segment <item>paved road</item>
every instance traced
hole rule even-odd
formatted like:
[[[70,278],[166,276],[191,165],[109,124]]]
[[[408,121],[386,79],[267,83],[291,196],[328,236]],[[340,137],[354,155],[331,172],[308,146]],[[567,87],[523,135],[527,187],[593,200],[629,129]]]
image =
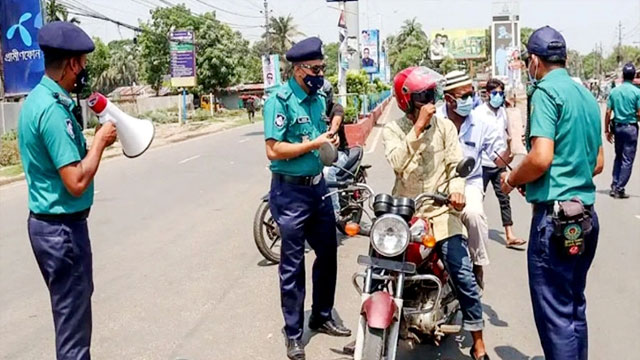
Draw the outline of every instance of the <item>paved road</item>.
[[[95,273],[93,354],[95,359],[180,359],[187,360],[236,359],[284,359],[276,266],[266,266],[254,246],[251,231],[252,218],[260,196],[268,189],[269,177],[264,154],[261,125],[257,124],[153,150],[138,159],[113,159],[103,163],[96,181],[96,202],[90,219]],[[600,246],[589,279],[587,290],[592,359],[637,359],[640,286],[637,276],[640,271],[639,254],[640,198],[639,163],[628,191],[635,196],[628,200],[614,201],[606,195],[611,169],[611,148],[607,147],[607,163],[605,174],[598,177],[598,207],[602,226]],[[0,188],[0,359],[21,360],[50,359],[54,357],[53,329],[46,290],[31,252],[26,233],[26,189],[23,182]],[[491,193],[486,205],[491,227],[490,253],[493,261],[486,274],[487,289],[484,296],[487,344],[492,358],[514,360],[541,359],[542,352],[535,333],[527,285],[525,253],[504,249],[497,202]],[[336,304],[337,316],[353,329],[357,320],[358,298],[350,284],[350,275],[359,268],[354,259],[368,247],[366,238],[342,239],[339,254],[339,279]],[[423,346],[402,353],[399,359],[468,359],[469,337],[465,334],[449,338],[441,347]],[[377,127],[370,139],[366,161],[373,165],[369,181],[375,189],[390,191],[391,171],[384,161]],[[309,338],[308,359],[342,359],[337,352],[347,340],[319,335]],[[517,194],[513,201],[517,233],[525,237],[529,227],[530,208]],[[312,252],[307,259],[308,269],[313,257]],[[397,110],[387,117],[398,116]]]

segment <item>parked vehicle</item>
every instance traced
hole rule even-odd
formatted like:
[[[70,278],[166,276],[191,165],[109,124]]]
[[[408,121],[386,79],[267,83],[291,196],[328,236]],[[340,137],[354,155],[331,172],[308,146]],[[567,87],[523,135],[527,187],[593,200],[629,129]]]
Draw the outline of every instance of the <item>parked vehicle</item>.
[[[278,263],[280,259],[280,243],[281,239],[277,224],[271,215],[268,202],[269,194],[263,196],[254,217],[253,230],[254,240],[259,251],[268,261]],[[327,186],[331,189],[339,188],[349,183],[366,183],[367,171],[371,166],[362,164],[362,159],[364,153],[362,147],[354,147],[349,149],[348,155],[348,159],[344,166],[339,168],[336,176],[337,180],[334,182],[327,181]],[[345,227],[347,223],[360,223],[363,215],[363,209],[362,204],[365,200],[362,196],[361,191],[357,190],[349,193],[343,193],[339,196],[340,214],[337,220],[336,225],[338,231],[345,233]]]

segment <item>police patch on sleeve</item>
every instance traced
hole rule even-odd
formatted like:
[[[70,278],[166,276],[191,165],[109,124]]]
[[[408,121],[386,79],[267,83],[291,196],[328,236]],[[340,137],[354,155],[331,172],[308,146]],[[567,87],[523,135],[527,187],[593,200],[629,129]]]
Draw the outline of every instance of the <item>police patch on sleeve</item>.
[[[274,123],[277,128],[281,128],[284,127],[286,118],[284,114],[278,113],[277,113],[275,117],[275,119]]]
[[[66,119],[66,128],[67,132],[72,139],[75,139],[75,135],[73,129],[73,125],[71,119]]]

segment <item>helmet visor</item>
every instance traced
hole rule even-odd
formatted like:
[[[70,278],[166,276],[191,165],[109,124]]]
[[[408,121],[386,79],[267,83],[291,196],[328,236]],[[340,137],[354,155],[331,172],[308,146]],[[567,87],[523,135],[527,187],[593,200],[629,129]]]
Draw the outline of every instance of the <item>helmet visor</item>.
[[[411,94],[411,101],[415,104],[420,104],[424,105],[429,104],[435,104],[436,100],[436,93],[434,89],[428,89],[430,90],[425,90],[420,92],[414,93]]]

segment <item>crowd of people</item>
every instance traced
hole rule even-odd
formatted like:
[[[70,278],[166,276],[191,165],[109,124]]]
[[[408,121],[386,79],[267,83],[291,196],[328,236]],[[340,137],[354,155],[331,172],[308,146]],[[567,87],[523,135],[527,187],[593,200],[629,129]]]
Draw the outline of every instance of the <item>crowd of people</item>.
[[[596,251],[599,230],[593,177],[603,170],[602,127],[599,107],[591,92],[571,79],[566,69],[567,49],[563,36],[551,27],[542,27],[531,34],[525,56],[531,86],[526,137],[527,155],[512,171],[508,121],[504,110],[506,85],[496,78],[486,83],[487,102],[475,107],[471,78],[464,71],[453,71],[443,77],[432,70],[415,66],[399,72],[394,79],[395,100],[405,116],[388,123],[383,130],[384,153],[396,179],[392,194],[412,197],[426,191],[435,191],[441,180],[446,178],[463,156],[475,158],[475,165],[467,179],[453,179],[449,184],[450,208],[423,207],[419,212],[430,218],[441,258],[451,274],[461,306],[464,329],[472,333],[471,358],[489,360],[484,340],[481,296],[484,286],[483,268],[490,263],[487,249],[488,225],[483,203],[487,186],[490,182],[498,198],[508,247],[522,247],[527,241],[514,235],[509,193],[518,188],[534,206],[527,254],[530,292],[536,327],[547,360],[587,359],[587,329],[585,287],[587,274]],[[41,28],[38,39],[45,56],[46,75],[25,101],[19,123],[19,144],[29,191],[29,239],[51,297],[58,359],[90,359],[91,330],[92,260],[87,221],[93,201],[93,182],[103,150],[117,139],[114,124],[107,122],[97,130],[92,146],[87,149],[70,93],[81,91],[86,84],[87,54],[94,50],[93,40],[74,24],[54,21]],[[351,336],[351,331],[332,317],[337,279],[337,245],[334,208],[323,175],[323,165],[317,150],[329,143],[336,147],[346,145],[339,132],[343,110],[337,106],[332,112],[326,109],[332,95],[324,79],[325,64],[320,39],[313,37],[296,43],[285,56],[293,66],[292,77],[272,94],[264,104],[265,147],[272,175],[269,203],[282,238],[281,259],[278,269],[287,356],[293,360],[304,360],[305,241],[317,254],[312,268],[313,296],[309,329],[335,336]],[[630,83],[637,70],[630,64],[623,69],[624,84],[612,91],[607,108],[605,130],[608,141],[615,141],[616,151],[611,196],[623,199],[637,145],[640,91]],[[442,106],[435,106],[443,90]]]

